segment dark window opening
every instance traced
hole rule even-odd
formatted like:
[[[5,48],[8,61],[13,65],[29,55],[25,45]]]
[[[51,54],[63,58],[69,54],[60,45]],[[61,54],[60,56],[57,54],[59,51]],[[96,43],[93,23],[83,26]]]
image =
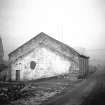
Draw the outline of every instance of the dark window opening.
[[[30,63],[30,67],[32,70],[35,69],[36,63],[35,61],[31,61]]]

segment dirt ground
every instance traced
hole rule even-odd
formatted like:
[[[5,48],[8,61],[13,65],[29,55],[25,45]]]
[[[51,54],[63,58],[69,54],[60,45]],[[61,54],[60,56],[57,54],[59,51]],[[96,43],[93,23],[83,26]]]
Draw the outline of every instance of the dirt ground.
[[[98,71],[92,75],[87,79],[83,80],[85,81],[79,82],[81,83],[74,84],[74,88],[72,90],[70,87],[67,89],[66,93],[61,96],[56,97],[54,100],[50,101],[44,105],[105,105],[105,71]]]
[[[88,78],[83,80],[80,80],[73,82],[67,79],[56,78],[45,80],[38,81],[34,82],[24,83],[4,83],[0,82],[0,101],[2,105],[105,105],[105,71],[98,71],[92,75]]]
[[[45,102],[49,100],[49,98],[53,99],[53,97],[56,97],[62,93],[64,94],[64,93],[68,87],[71,87],[78,82],[81,82],[79,81],[73,82],[67,79],[61,78],[53,78],[51,79],[47,79],[35,81],[25,82],[10,82],[12,83],[4,82],[0,82],[0,101],[2,104],[3,105],[37,105],[42,104],[45,100]]]

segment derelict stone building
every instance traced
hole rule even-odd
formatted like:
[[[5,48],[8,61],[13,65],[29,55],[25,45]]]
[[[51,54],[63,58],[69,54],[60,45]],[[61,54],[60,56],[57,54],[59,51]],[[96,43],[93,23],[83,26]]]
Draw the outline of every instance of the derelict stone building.
[[[37,79],[50,77],[67,74],[76,78],[78,78],[78,76],[83,76],[87,74],[88,72],[88,57],[85,56],[80,54],[72,48],[59,41],[58,41],[42,32],[32,39],[27,42],[23,45],[18,48],[9,54],[10,70],[10,74],[11,80],[23,80],[21,81],[28,80],[33,80]]]

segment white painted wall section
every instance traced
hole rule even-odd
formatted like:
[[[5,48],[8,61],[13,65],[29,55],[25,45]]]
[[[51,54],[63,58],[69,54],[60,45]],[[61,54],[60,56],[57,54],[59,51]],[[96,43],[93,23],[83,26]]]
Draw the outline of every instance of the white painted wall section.
[[[38,48],[34,48],[36,49],[22,58],[17,60],[14,64],[11,65],[12,67],[11,66],[12,70],[12,79],[15,80],[16,78],[16,70],[20,70],[20,79],[23,80],[32,80],[40,78],[53,77],[51,76],[59,75],[67,73],[69,73],[69,69],[71,65],[71,62],[62,56],[61,56],[58,54],[46,48],[42,47],[36,47]],[[36,66],[34,70],[33,71],[30,67],[30,63],[31,61],[35,61],[36,62]]]

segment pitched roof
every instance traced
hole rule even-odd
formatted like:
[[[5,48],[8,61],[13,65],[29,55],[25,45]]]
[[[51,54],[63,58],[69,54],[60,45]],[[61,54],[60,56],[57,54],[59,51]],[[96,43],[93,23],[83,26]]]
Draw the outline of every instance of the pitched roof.
[[[21,46],[9,54],[9,57],[14,55],[16,58],[23,55],[24,54],[28,52],[34,48],[37,46],[35,45],[41,44],[41,43],[46,46],[54,49],[59,52],[60,52],[64,55],[71,56],[71,54],[75,54],[80,55],[76,50],[69,46],[53,38],[42,32],[40,33],[36,36]]]

